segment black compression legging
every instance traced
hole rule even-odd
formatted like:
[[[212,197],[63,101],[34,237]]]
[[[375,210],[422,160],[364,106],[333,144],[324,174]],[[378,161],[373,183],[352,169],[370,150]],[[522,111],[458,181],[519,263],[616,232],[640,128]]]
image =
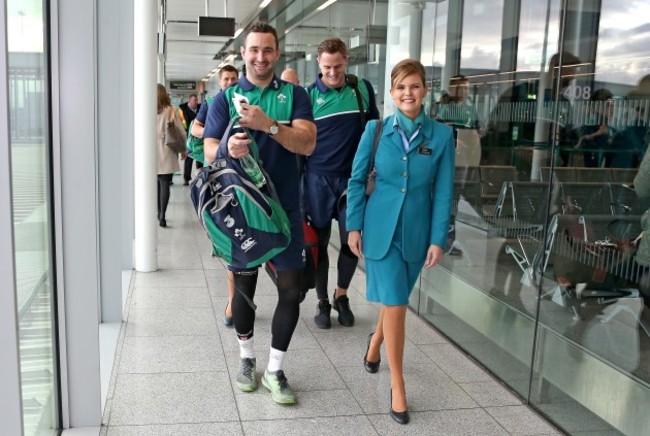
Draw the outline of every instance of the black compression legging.
[[[302,275],[302,270],[278,271],[278,301],[272,321],[272,348],[282,351],[287,351],[292,336],[299,319],[299,306],[300,286]],[[252,337],[254,332],[255,312],[242,293],[253,302],[257,283],[258,271],[248,273],[234,273],[234,279],[236,290],[232,304],[234,325],[237,335],[242,339]]]
[[[329,226],[315,229],[318,236],[318,262],[316,272],[316,286],[317,296],[319,300],[323,300],[328,299],[328,273],[329,267],[328,246],[331,234],[331,223]],[[344,227],[339,222],[340,248],[337,264],[337,286],[343,289],[348,289],[358,263],[358,259],[351,251],[347,242],[348,234]]]
[[[166,218],[165,217],[166,210],[169,202],[170,196],[170,185],[174,174],[158,174],[157,178],[158,182],[158,219]]]

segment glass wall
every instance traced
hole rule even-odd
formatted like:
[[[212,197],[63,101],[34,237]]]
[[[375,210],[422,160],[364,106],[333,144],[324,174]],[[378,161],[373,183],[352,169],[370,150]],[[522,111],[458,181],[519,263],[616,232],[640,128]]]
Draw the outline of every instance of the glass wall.
[[[38,0],[7,0],[7,15],[9,100],[12,194],[13,201],[17,299],[19,322],[21,376],[25,435],[57,434],[58,422],[58,380],[56,364],[54,288],[51,221],[50,156],[48,66],[48,48],[45,42],[47,15],[45,2]]]
[[[650,0],[518,0],[356,1],[296,0],[269,12],[267,18],[278,30],[284,57],[277,68],[295,67],[304,86],[310,84],[318,72],[315,47],[325,38],[339,36],[350,46],[350,72],[371,80],[384,116],[393,113],[387,88],[391,67],[406,57],[417,58],[426,66],[429,92],[425,108],[431,116],[454,127],[457,134],[454,228],[449,235],[449,247],[439,267],[424,273],[410,306],[484,365],[533,406],[570,434],[648,434],[650,401],[650,288],[646,264],[650,266],[650,247],[644,260],[644,242],[633,242],[642,231],[642,217],[650,204],[636,176],[650,138],[650,31],[647,22]],[[240,36],[230,52],[239,53]]]
[[[466,0],[417,3],[389,0],[386,74],[397,61],[408,56],[421,59],[431,80],[428,113],[457,130],[457,143],[454,221],[449,250],[438,268],[425,272],[411,306],[569,434],[647,434],[650,391],[650,293],[644,240],[634,241],[642,233],[643,215],[650,206],[650,181],[637,175],[650,138],[650,33],[647,23],[650,1],[568,0]]]

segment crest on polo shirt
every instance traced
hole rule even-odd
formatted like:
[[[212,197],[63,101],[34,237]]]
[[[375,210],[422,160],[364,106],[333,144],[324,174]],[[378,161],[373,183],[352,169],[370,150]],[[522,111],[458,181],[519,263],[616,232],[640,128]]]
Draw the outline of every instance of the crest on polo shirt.
[[[321,105],[325,103],[325,99],[321,97],[319,97],[316,101],[317,105]]]
[[[279,93],[277,97],[279,103],[286,103],[287,99],[286,95],[282,94],[284,93]]]

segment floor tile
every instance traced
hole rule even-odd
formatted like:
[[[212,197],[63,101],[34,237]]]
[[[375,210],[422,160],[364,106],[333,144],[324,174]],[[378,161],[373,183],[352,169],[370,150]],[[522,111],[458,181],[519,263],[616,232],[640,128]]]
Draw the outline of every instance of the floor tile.
[[[491,407],[485,409],[492,417],[512,435],[547,435],[556,433],[556,429],[546,421],[538,414],[525,405],[517,406]]]
[[[335,416],[333,417],[306,419],[251,421],[242,423],[244,430],[245,436],[268,436],[266,435],[298,434],[301,436],[354,436],[361,435],[366,436],[377,435],[377,433],[366,416]]]
[[[129,313],[128,326],[127,324],[126,336],[208,336],[217,335],[217,329],[213,312],[211,308],[147,309],[132,308]]]
[[[272,401],[270,394],[261,384],[256,392],[244,395],[235,395],[237,405],[242,421],[249,421],[278,419],[285,420],[289,419],[353,415],[362,415],[362,410],[350,392],[346,390],[297,392],[297,405],[280,405]]]
[[[108,430],[107,436],[204,436],[227,435],[231,436],[243,435],[240,422],[195,424],[163,425],[129,426],[111,426]]]
[[[134,288],[131,304],[139,309],[195,307],[211,307],[209,296],[206,287],[183,288],[185,287],[176,288],[162,287],[158,288],[140,287]]]
[[[410,413],[411,420],[408,425],[399,425],[390,417],[388,413],[368,416],[374,427],[380,435],[430,436],[509,436],[508,432],[502,427],[482,409],[466,409],[462,410],[419,412]]]
[[[144,373],[226,371],[226,365],[219,337],[214,336],[133,336],[125,337],[119,369],[120,373]]]
[[[446,375],[433,364],[419,366],[419,371],[409,371],[405,369],[404,376],[409,410],[415,411],[472,408],[477,407],[477,403],[459,387]],[[390,403],[390,373],[386,368],[374,374],[367,373],[361,365],[356,368],[338,368],[346,383],[366,414],[383,413],[389,409]]]
[[[134,425],[188,423],[223,422],[231,421],[238,416],[226,372],[204,372],[200,373],[125,374],[120,374],[117,379],[110,420],[110,425]]]
[[[207,284],[202,269],[196,269],[192,270],[159,270],[155,272],[146,273],[138,272],[135,273],[134,285],[136,288],[143,287],[152,287],[156,288],[165,287],[182,287],[186,288],[193,287],[205,287]]]
[[[437,344],[433,345],[420,345],[419,348],[434,362],[456,382],[494,381],[493,377],[471,360],[454,346],[450,344]]]
[[[459,383],[459,386],[475,401],[482,407],[495,406],[517,405],[521,405],[522,401],[503,385],[496,381],[488,381],[483,382]]]

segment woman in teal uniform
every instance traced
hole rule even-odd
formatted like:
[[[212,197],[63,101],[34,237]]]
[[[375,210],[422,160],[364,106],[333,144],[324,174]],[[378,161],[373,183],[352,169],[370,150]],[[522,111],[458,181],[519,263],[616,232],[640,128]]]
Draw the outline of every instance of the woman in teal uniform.
[[[426,94],[425,69],[418,60],[408,59],[396,64],[391,73],[391,96],[397,109],[395,114],[381,121],[370,121],[367,125],[353,163],[352,175],[348,187],[347,219],[349,232],[349,245],[355,255],[365,257],[366,277],[366,296],[369,301],[383,303],[375,332],[370,335],[364,365],[368,372],[377,372],[380,361],[380,346],[385,341],[391,375],[391,396],[390,415],[399,423],[406,424],[409,420],[402,367],[405,336],[405,315],[409,297],[422,267],[431,268],[440,261],[446,241],[452,205],[455,154],[452,128],[426,117],[422,104]],[[365,197],[365,186],[377,122],[383,122],[383,127],[375,158],[376,188],[369,197]]]

